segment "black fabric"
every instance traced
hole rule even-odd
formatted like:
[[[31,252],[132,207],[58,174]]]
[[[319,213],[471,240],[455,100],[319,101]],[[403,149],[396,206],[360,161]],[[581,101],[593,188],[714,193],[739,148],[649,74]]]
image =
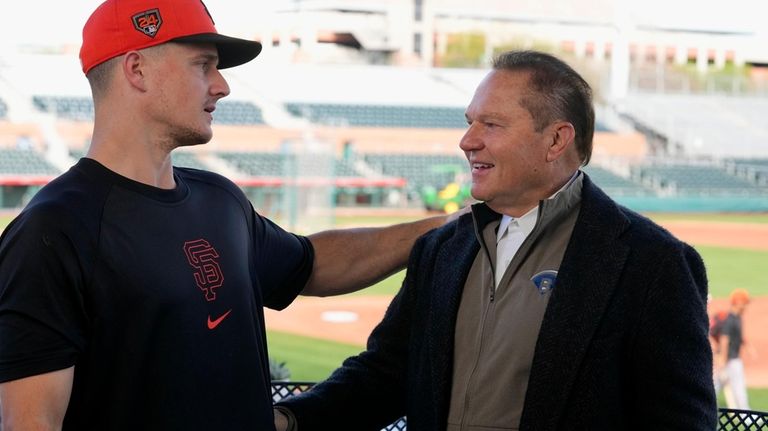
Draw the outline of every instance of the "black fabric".
[[[272,422],[270,384],[262,305],[280,309],[290,303],[305,285],[312,268],[313,252],[309,239],[290,234],[256,213],[237,186],[214,173],[175,167],[175,190],[156,189],[119,176],[89,158],[83,160],[41,190],[0,238],[0,382],[75,366],[73,391],[64,423],[64,430],[159,430],[270,429]]]
[[[216,45],[219,56],[218,69],[224,69],[234,67],[250,61],[257,57],[262,50],[262,46],[259,42],[230,37],[214,33],[206,33],[187,36],[183,36],[172,40],[173,42],[186,43],[212,43]]]
[[[713,386],[706,308],[707,281],[700,255],[649,220],[615,204],[584,175],[581,210],[558,275],[558,288],[552,292],[536,345],[520,430],[714,430],[717,411]],[[468,271],[479,249],[471,216],[467,214],[454,223],[431,232],[418,241],[412,253],[403,287],[369,338],[366,352],[346,360],[341,368],[310,391],[280,402],[295,413],[299,430],[377,430],[401,416],[407,416],[408,428],[420,431],[443,431],[446,427],[451,383],[455,318]]]
[[[728,337],[728,359],[736,359],[740,357],[740,352],[743,342],[742,321],[741,317],[733,313],[729,313],[723,324],[721,335]]]

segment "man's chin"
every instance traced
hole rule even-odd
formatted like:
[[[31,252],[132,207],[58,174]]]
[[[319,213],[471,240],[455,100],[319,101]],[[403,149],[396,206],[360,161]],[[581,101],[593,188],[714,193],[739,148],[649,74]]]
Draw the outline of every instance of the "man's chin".
[[[491,198],[484,193],[480,190],[474,187],[470,189],[470,196],[471,194],[472,198],[478,201],[484,202],[489,200]]]
[[[179,134],[175,139],[177,146],[182,147],[202,145],[208,143],[212,138],[212,131],[202,132],[196,132],[188,131],[187,133]]]

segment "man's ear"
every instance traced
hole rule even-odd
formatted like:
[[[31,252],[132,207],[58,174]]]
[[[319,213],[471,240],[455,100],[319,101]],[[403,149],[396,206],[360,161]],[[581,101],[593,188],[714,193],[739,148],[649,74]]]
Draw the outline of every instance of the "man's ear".
[[[145,73],[145,69],[147,66],[147,58],[138,51],[128,51],[123,57],[121,62],[122,72],[131,86],[141,91],[146,91],[147,87]]]
[[[572,147],[575,137],[575,130],[573,126],[570,122],[560,121],[553,124],[551,133],[552,139],[547,154],[547,161],[550,162],[554,161],[560,158],[571,145]]]

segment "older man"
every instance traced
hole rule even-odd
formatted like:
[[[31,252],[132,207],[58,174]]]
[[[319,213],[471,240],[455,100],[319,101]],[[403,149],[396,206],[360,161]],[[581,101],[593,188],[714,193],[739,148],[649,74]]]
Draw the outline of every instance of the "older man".
[[[474,205],[470,214],[421,238],[413,249],[403,287],[369,339],[367,351],[346,361],[331,377],[308,392],[279,404],[276,418],[283,429],[287,418],[302,431],[324,430],[377,430],[401,416],[407,416],[408,428],[420,431],[581,430],[707,430],[716,428],[716,410],[706,310],[707,282],[702,260],[693,249],[647,219],[613,202],[580,170],[591,158],[594,118],[590,86],[571,68],[559,59],[540,52],[524,51],[502,53],[478,88],[466,112],[468,128],[460,143],[472,172],[472,195],[483,203]]]

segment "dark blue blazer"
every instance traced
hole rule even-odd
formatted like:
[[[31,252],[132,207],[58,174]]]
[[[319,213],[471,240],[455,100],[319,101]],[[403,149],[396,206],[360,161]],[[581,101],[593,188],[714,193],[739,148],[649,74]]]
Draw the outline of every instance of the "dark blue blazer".
[[[648,219],[616,204],[585,176],[579,216],[559,270],[556,288],[552,292],[538,337],[519,430],[714,430],[717,410],[712,378],[712,356],[708,338],[708,319],[706,313],[707,280],[701,257],[691,248]],[[402,416],[407,416],[409,431],[443,431],[446,427],[451,385],[455,322],[463,286],[479,245],[475,237],[471,214],[420,237],[412,252],[404,285],[369,338],[366,352],[349,359],[325,381],[308,392],[283,402],[296,414],[301,431],[324,430],[378,430]]]

